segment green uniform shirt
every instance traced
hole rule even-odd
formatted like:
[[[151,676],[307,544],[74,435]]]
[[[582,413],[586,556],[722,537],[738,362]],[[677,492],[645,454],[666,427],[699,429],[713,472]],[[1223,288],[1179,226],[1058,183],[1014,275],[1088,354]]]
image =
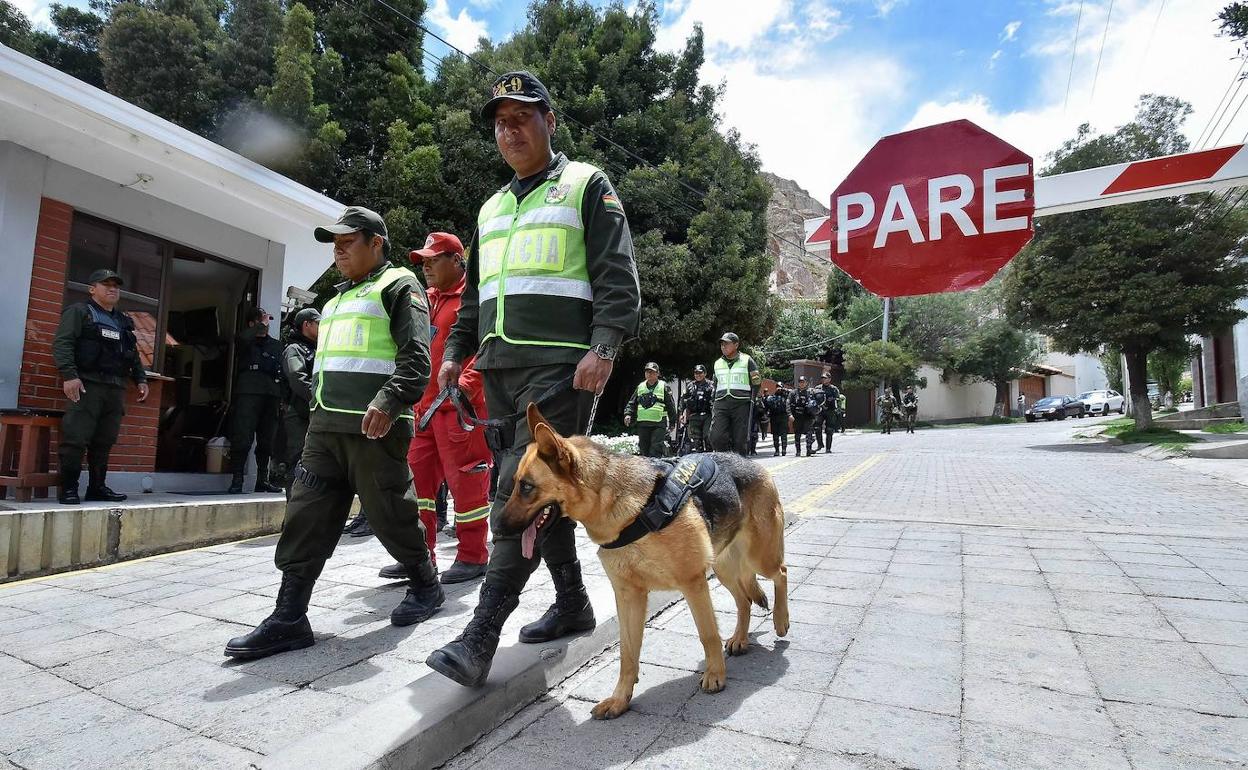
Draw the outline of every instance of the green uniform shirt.
[[[644,391],[654,392],[663,381],[658,380],[654,387],[650,387],[643,381],[633,393],[626,405],[625,410],[626,415],[636,420],[638,415],[638,402],[640,393]],[[667,418],[672,421],[676,420],[677,412],[672,390],[664,385],[663,390],[663,407]],[[660,421],[651,421],[647,424],[655,424]]]
[[[422,395],[430,376],[430,319],[423,288],[413,276],[398,278],[381,292],[382,302],[390,320],[390,331],[398,351],[395,362],[395,370],[373,398],[369,406],[378,408],[395,420],[390,432],[411,435],[413,421],[396,419],[403,410],[410,410]],[[360,433],[362,416],[313,408],[309,431]],[[387,259],[363,280],[374,280],[392,265]],[[339,295],[362,282],[345,281],[334,286]]]
[[[283,346],[278,340],[268,335],[266,326],[257,324],[246,328],[237,335],[236,360],[238,364],[235,386],[233,391],[235,395],[246,394],[261,395],[278,397],[282,396],[280,364],[283,354]],[[257,370],[245,369],[249,361],[249,350],[250,346],[257,346],[273,357],[274,362],[279,368],[278,372],[273,374]]]
[[[586,261],[593,295],[590,345],[603,344],[618,346],[625,338],[637,335],[640,318],[640,291],[631,237],[626,217],[610,182],[604,174],[596,173],[589,182],[584,195],[581,213],[586,239]],[[476,369],[524,367],[557,364],[577,364],[586,353],[583,349],[556,347],[515,345],[494,337],[481,346],[479,334],[479,238],[474,234],[467,263],[467,278],[458,317],[450,333],[443,359],[461,363],[476,352]],[[546,182],[558,178],[569,161],[563,153],[557,153],[545,171],[524,179],[513,179],[509,188],[518,201]]]
[[[82,334],[84,327],[90,322],[91,314],[86,303],[75,303],[64,309],[53,343],[53,359],[64,381],[79,379],[85,381],[102,383],[125,388],[127,377],[110,375],[100,372],[78,372],[75,354],[77,341]],[[129,376],[136,383],[146,383],[146,373],[136,350]],[[112,312],[115,317],[120,316],[119,327],[130,323],[128,317],[116,309]]]

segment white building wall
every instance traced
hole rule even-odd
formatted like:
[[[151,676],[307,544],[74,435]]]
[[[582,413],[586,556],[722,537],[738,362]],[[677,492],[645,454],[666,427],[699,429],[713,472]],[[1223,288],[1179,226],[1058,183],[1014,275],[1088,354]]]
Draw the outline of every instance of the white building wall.
[[[947,382],[941,382],[941,370],[923,364],[918,371],[918,376],[926,378],[927,387],[917,390],[920,401],[918,419],[933,421],[951,420],[992,416],[996,392],[995,385],[983,382],[968,382],[963,384],[956,375]]]
[[[1237,392],[1241,415],[1248,416],[1248,319],[1239,322],[1233,329],[1233,337],[1237,378]],[[1237,307],[1244,312],[1248,312],[1248,298],[1243,298],[1237,303]]]
[[[1094,390],[1101,390],[1109,388],[1108,379],[1102,362],[1099,356],[1087,353],[1079,353],[1074,356],[1075,372],[1075,384],[1076,394]]]
[[[0,305],[0,408],[16,408],[18,400],[18,390],[31,280],[45,158],[12,143],[0,142],[0,286],[5,287],[6,299]]]

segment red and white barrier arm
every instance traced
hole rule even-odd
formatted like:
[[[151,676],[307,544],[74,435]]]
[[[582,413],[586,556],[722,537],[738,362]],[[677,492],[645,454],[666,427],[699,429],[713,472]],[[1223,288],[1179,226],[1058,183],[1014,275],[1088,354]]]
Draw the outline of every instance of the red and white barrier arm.
[[[1179,195],[1219,190],[1248,184],[1248,144],[1231,146],[1036,178],[1035,183],[1035,216],[1039,217]],[[829,251],[832,230],[828,217],[805,220],[806,250],[826,257]]]

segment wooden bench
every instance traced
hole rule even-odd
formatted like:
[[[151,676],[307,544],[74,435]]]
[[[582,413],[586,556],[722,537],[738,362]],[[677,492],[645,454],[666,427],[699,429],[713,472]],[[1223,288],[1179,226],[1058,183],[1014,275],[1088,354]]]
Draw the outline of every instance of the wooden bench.
[[[12,487],[15,501],[30,502],[33,496],[47,499],[49,487],[56,486],[59,480],[57,473],[49,472],[50,462],[51,432],[54,427],[58,429],[62,418],[55,413],[21,410],[0,412],[0,500],[7,496],[8,488]]]

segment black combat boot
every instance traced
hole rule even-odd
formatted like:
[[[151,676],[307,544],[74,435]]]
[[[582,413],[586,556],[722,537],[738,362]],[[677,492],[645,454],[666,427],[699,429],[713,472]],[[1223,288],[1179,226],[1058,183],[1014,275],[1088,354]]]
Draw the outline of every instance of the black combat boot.
[[[242,659],[260,658],[286,651],[305,648],[313,645],[315,641],[306,613],[314,583],[287,571],[283,576],[274,612],[264,620],[250,633],[231,639],[227,644],[223,653],[227,656]]]
[[[425,663],[435,671],[464,686],[475,687],[482,685],[488,676],[505,621],[518,605],[519,595],[498,585],[486,584],[482,586],[479,601],[472,618],[459,637],[441,648],[432,652]]]
[[[275,493],[284,491],[279,487],[274,486],[269,483],[269,458],[265,458],[257,457],[257,476],[254,491],[261,493]]]
[[[106,464],[94,463],[89,463],[89,479],[88,486],[83,499],[90,502],[98,501],[113,502],[120,502],[127,499],[127,495],[114,492],[105,483],[107,468]]]
[[[79,505],[81,502],[78,489],[82,466],[78,463],[73,463],[62,460],[60,469],[59,490],[57,499],[60,504],[73,505]]]
[[[408,575],[406,567],[402,564],[397,562],[381,569],[378,574],[381,578],[391,580],[404,580],[408,579]]]
[[[437,573],[431,562],[427,560],[421,565],[405,565],[405,570],[409,576],[409,587],[403,601],[391,612],[391,623],[396,626],[406,626],[415,624],[426,620],[440,610],[445,601],[445,594],[437,578]]]
[[[243,492],[244,478],[244,472],[240,470],[237,470],[232,472],[232,478],[230,486],[227,491],[230,494],[240,494]]]
[[[573,633],[591,630],[597,625],[587,592],[583,584],[579,561],[573,560],[559,565],[548,565],[553,578],[556,591],[556,600],[541,618],[520,628],[519,640],[524,643],[542,643],[551,641]]]

